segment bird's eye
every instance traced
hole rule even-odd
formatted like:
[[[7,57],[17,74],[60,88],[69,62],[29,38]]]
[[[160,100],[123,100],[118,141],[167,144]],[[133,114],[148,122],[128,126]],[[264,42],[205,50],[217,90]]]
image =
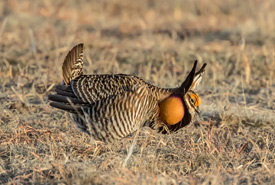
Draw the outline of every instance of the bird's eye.
[[[199,94],[193,93],[191,94],[190,95],[190,99],[191,103],[195,105],[195,106],[199,106],[199,105],[201,101],[199,96],[197,95]]]

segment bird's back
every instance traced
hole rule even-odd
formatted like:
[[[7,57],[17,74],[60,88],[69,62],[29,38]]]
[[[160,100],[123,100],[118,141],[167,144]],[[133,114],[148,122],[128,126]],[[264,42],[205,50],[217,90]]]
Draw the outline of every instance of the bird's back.
[[[166,89],[154,86],[146,82],[140,78],[135,76],[122,74],[116,74],[112,75],[108,74],[104,74],[102,75],[82,75],[71,81],[71,87],[74,93],[77,97],[79,99],[86,103],[92,103],[108,97],[113,96],[129,91],[134,91],[137,86],[141,86],[147,89],[149,93],[157,99],[162,99],[170,94],[174,89]]]

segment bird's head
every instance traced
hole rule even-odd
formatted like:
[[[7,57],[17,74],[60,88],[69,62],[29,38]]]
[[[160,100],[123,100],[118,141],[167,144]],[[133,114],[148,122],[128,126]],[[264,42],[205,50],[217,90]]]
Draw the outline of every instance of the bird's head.
[[[191,71],[185,80],[179,88],[175,89],[173,93],[159,103],[160,117],[161,121],[165,123],[170,131],[175,131],[182,127],[188,125],[191,121],[194,114],[197,113],[199,114],[199,107],[201,100],[198,94],[194,92],[195,87],[198,85],[201,80],[204,71],[206,66],[206,64],[203,65],[200,70],[196,73],[197,60],[194,65]]]

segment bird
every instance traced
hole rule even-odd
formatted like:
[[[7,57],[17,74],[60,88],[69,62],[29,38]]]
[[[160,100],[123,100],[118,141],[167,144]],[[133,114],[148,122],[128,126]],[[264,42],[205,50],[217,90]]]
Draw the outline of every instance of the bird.
[[[48,98],[50,102],[50,106],[69,112],[73,121],[80,130],[85,133],[92,136],[95,140],[110,143],[126,137],[130,135],[142,127],[147,126],[163,134],[166,134],[175,132],[191,123],[195,114],[199,113],[199,107],[201,100],[199,96],[194,90],[200,82],[206,66],[206,63],[196,72],[197,61],[195,61],[192,69],[183,83],[179,87],[173,88],[164,88],[158,87],[136,76],[125,74],[83,74],[84,49],[84,43],[76,44],[68,53],[63,63],[62,68],[63,80],[61,84],[55,86],[55,94],[50,94]]]

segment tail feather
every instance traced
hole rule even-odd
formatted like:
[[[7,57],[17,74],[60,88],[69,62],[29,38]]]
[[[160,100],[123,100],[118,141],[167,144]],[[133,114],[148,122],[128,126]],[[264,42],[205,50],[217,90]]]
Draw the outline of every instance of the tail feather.
[[[69,104],[58,102],[51,102],[50,105],[51,106],[65,111],[76,114],[81,114],[81,115],[85,113],[83,112],[88,112],[89,107],[82,105],[77,105]]]
[[[55,88],[56,93],[61,95],[70,97],[75,98],[77,98],[75,94],[73,92],[71,86],[67,85],[57,85]]]
[[[67,85],[74,79],[79,76],[83,74],[83,43],[81,43],[77,45],[70,50],[65,59],[62,67],[64,82]]]
[[[56,93],[61,95],[69,97],[76,98],[75,94],[73,92],[69,92],[58,89],[55,89]]]
[[[55,88],[56,94],[52,94],[48,96],[48,99],[53,102],[51,102],[50,105],[56,108],[64,110],[75,114],[82,113],[88,110],[88,104],[77,98],[72,89],[70,85],[57,85]]]
[[[57,102],[67,103],[80,104],[84,104],[84,102],[76,98],[68,97],[62,95],[56,94],[54,95],[49,95],[48,98],[49,100]]]
[[[73,92],[71,86],[69,85],[56,85],[56,87],[54,88],[59,89],[63,91],[72,92]]]

